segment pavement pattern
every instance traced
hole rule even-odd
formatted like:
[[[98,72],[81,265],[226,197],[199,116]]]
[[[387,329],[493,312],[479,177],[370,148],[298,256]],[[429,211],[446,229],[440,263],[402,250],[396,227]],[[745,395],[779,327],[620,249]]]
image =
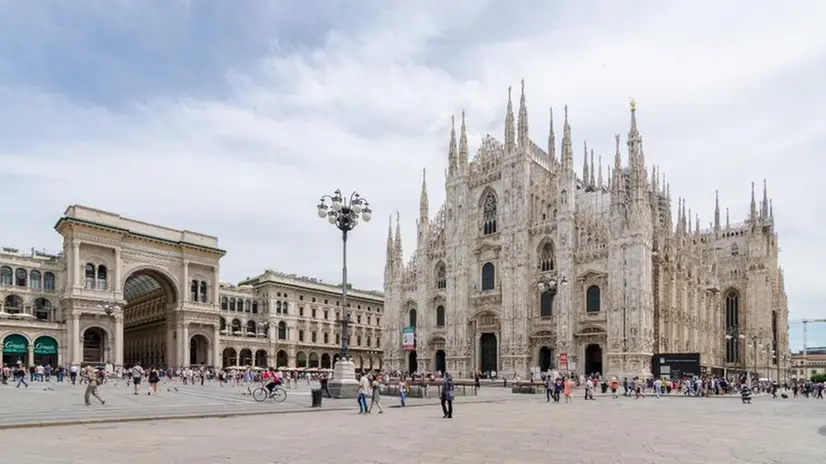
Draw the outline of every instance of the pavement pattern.
[[[617,399],[603,397],[587,402],[577,398],[570,404],[549,404],[537,395],[506,395],[503,389],[484,389],[480,398],[491,396],[488,403],[464,403],[458,399],[454,419],[443,419],[439,406],[386,408],[385,413],[360,416],[353,411],[330,410],[312,414],[267,415],[191,420],[171,420],[58,427],[48,429],[48,439],[39,447],[20,446],[7,448],[3,455],[12,462],[64,463],[82,460],[85,464],[117,462],[121,464],[160,462],[204,464],[240,459],[271,463],[336,464],[407,463],[498,463],[517,464],[559,462],[580,463],[692,463],[702,462],[807,464],[822,461],[826,438],[817,431],[826,424],[826,402],[808,399],[786,400],[758,397],[748,406],[736,399],[667,398]],[[11,429],[0,431],[0,439],[7,443],[31,443],[33,429]],[[104,408],[94,408],[94,414],[99,414]]]

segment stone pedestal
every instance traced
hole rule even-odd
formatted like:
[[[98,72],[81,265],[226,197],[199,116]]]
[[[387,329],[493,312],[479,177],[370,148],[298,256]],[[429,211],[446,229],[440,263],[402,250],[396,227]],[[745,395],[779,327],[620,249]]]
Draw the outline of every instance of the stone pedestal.
[[[334,367],[334,378],[330,379],[328,383],[328,388],[332,397],[337,398],[356,398],[359,384],[356,378],[355,372],[356,366],[351,360],[338,360]]]

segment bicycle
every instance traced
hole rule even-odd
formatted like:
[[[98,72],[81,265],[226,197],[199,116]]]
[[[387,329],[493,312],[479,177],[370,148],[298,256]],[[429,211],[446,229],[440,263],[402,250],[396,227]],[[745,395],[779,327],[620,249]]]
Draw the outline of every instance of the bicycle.
[[[287,393],[285,389],[279,384],[274,386],[271,392],[265,386],[261,386],[255,389],[252,393],[253,399],[257,402],[262,402],[268,399],[272,399],[277,402],[280,403],[285,401],[287,397]]]

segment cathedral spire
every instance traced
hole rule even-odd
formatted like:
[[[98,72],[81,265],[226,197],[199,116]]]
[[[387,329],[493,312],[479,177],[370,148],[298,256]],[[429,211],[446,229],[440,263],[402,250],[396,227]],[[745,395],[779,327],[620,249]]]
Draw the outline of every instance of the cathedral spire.
[[[467,172],[468,156],[469,151],[468,148],[468,142],[465,111],[462,111],[460,134],[458,158],[459,171],[463,174]]]
[[[625,204],[625,194],[624,177],[620,147],[620,135],[616,133],[615,138],[616,147],[615,151],[614,164],[612,172],[612,189],[611,200],[614,207],[619,207]]]
[[[397,269],[400,269],[403,264],[403,260],[402,237],[400,223],[400,214],[397,210],[396,215],[396,228],[394,245],[394,249],[395,261],[397,265]]]
[[[594,150],[592,147],[591,152],[591,177],[588,181],[588,186],[589,184],[592,188],[596,188],[597,184],[596,177],[596,170],[594,167]]]
[[[726,208],[726,218],[725,227],[726,229],[730,229],[730,215],[729,208]]]
[[[714,229],[715,233],[719,233],[720,229],[720,214],[719,195],[719,191],[715,189],[715,201],[714,224]]]
[[[636,103],[634,99],[631,99],[630,103],[631,117],[630,127],[629,134],[629,139],[636,138],[640,135],[638,130],[635,111],[636,111]]]
[[[584,142],[583,168],[582,175],[582,181],[585,186],[589,186],[589,179],[590,177],[589,172],[588,155],[588,151],[587,142]]]
[[[455,125],[455,118],[451,115],[451,126],[449,144],[449,152],[448,175],[451,177],[457,175],[459,157],[458,157],[456,140]]]
[[[603,167],[602,162],[601,155],[599,155],[598,160],[598,172],[597,187],[602,188],[604,184],[603,177]]]
[[[693,232],[692,221],[692,213],[691,208],[688,209],[688,213],[686,216],[687,224],[686,229],[689,234]]]
[[[753,228],[756,224],[757,214],[757,210],[755,196],[755,185],[753,181],[751,184],[751,191],[750,214],[750,219],[751,225]]]
[[[769,200],[769,217],[772,222],[773,222],[774,217],[773,212],[773,200]]]
[[[386,244],[386,269],[392,268],[393,263],[394,251],[394,241],[392,225],[392,215],[389,216],[388,234]]]
[[[696,213],[695,218],[695,232],[694,230],[695,235],[700,235],[700,220],[699,215],[700,214]]]
[[[563,170],[574,170],[573,161],[572,145],[571,134],[571,128],[569,122],[567,105],[564,105],[564,112],[563,136],[562,147],[562,160],[561,162]]]
[[[551,161],[551,167],[556,163],[555,148],[555,133],[554,128],[553,109],[551,106],[550,111],[549,133],[548,140],[548,151],[549,157]]]
[[[505,152],[509,154],[515,152],[515,136],[514,119],[512,99],[512,88],[508,86],[508,98],[505,122]]]
[[[521,84],[520,106],[518,120],[518,143],[520,148],[527,151],[529,144],[528,117],[526,104],[525,83],[524,79],[522,79]]]
[[[420,198],[420,221],[428,221],[429,215],[429,203],[427,190],[426,177],[426,168],[423,168],[422,182]]]
[[[767,219],[769,216],[769,203],[767,191],[767,182],[764,177],[763,186],[763,196],[761,204],[761,212],[760,214],[762,219]]]

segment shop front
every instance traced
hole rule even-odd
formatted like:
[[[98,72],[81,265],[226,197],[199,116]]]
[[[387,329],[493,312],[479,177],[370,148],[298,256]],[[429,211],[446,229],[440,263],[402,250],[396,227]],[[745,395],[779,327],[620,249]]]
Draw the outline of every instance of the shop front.
[[[41,365],[45,366],[50,365],[55,368],[58,364],[58,342],[54,337],[48,336],[40,336],[35,340],[33,353],[35,365]]]
[[[19,363],[23,364],[27,364],[28,360],[28,349],[29,343],[27,338],[19,334],[8,334],[3,341],[3,365],[12,366]]]

